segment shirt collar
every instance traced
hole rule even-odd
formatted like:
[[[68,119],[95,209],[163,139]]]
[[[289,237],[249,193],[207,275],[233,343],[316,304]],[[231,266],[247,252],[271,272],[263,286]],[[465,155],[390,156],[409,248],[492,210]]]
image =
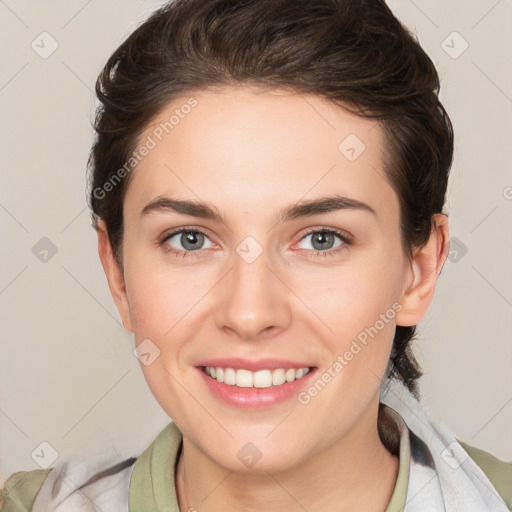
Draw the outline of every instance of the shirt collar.
[[[150,510],[157,512],[179,512],[178,503],[175,486],[175,470],[182,444],[182,433],[172,420],[161,432],[153,442],[140,456],[135,463],[130,482],[129,497],[129,511]],[[383,443],[390,452],[399,455],[399,470],[395,488],[385,512],[402,512],[405,506],[409,477],[411,452],[408,428],[403,419],[394,409],[382,402],[379,407],[379,432]]]

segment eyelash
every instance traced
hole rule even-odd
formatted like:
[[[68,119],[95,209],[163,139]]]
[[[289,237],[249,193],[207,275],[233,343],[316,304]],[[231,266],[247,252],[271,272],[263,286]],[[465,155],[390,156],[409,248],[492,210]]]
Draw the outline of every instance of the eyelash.
[[[314,258],[320,257],[335,256],[343,250],[352,245],[352,240],[343,231],[332,228],[316,228],[310,230],[303,235],[300,240],[301,241],[309,235],[314,233],[335,234],[340,238],[343,244],[334,249],[330,249],[325,251],[309,250]],[[184,258],[189,257],[198,257],[193,253],[200,252],[200,250],[194,251],[185,251],[177,250],[166,244],[167,241],[177,234],[184,233],[196,233],[208,236],[204,231],[198,229],[186,228],[182,227],[171,232],[163,235],[159,242],[159,244],[163,249],[166,254],[173,253],[176,257],[180,257]]]

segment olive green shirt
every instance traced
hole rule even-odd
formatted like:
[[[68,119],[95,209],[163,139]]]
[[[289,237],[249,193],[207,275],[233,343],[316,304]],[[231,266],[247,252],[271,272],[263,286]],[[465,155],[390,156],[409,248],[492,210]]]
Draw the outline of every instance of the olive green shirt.
[[[182,445],[182,435],[175,423],[171,421],[144,452],[121,470],[124,474],[125,483],[129,488],[129,495],[125,501],[129,503],[129,512],[175,512],[179,512],[175,486],[175,471]],[[23,471],[12,474],[0,492],[0,512],[24,512],[31,511],[37,496],[47,477],[54,468],[44,470]],[[393,449],[392,435],[385,429],[381,431],[381,437],[388,450],[399,455],[399,471],[395,487],[386,512],[400,512],[404,510],[409,482],[411,458],[411,446],[410,431],[395,410],[395,419],[399,429],[399,438],[395,436],[395,445]],[[489,453],[459,441],[460,445],[478,465],[489,479],[497,492],[512,511],[512,462],[503,462]],[[124,504],[117,508],[114,494],[107,507],[101,506],[102,511],[128,512]],[[56,504],[45,502],[40,509],[50,512]],[[70,507],[58,510],[82,510],[72,506],[74,502],[69,498]],[[107,485],[102,492],[108,493],[113,490]],[[101,478],[89,485],[97,485]]]

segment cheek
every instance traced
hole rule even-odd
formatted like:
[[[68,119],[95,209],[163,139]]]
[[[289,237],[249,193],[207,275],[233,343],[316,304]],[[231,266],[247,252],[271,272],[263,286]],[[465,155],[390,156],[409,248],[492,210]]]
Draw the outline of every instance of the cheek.
[[[315,329],[326,334],[323,340],[329,354],[329,360],[325,361],[327,367],[335,363],[340,355],[342,368],[338,365],[339,375],[344,375],[337,383],[348,382],[355,383],[361,389],[368,385],[369,393],[379,383],[388,362],[396,327],[396,316],[401,308],[399,301],[403,271],[399,258],[386,258],[384,254],[378,255],[374,253],[372,257],[357,264],[339,268],[327,275],[308,278],[297,292],[317,315],[321,321]]]
[[[168,298],[165,293],[166,285],[160,280],[155,280],[153,276],[146,271],[138,273],[132,268],[126,278],[130,311],[133,326],[136,339],[145,338],[157,338],[170,328],[169,319],[162,315],[163,310],[173,310],[167,303]]]
[[[193,287],[185,285],[186,277],[177,278],[176,274],[153,265],[132,265],[126,276],[129,304],[136,345],[141,345],[145,352],[149,352],[151,360],[147,364],[141,359],[141,369],[149,388],[164,410],[173,411],[177,404],[167,403],[171,396],[176,401],[182,391],[178,381],[171,377],[179,369],[182,351],[187,341],[194,334],[187,321],[187,315],[199,299],[193,296]],[[145,340],[151,340],[150,345]]]
[[[173,279],[171,274],[159,273],[156,269],[152,272],[147,272],[130,280],[130,291],[129,298],[132,321],[136,339],[142,338],[150,338],[156,341],[171,335],[174,328],[193,306],[195,297],[190,287],[185,286],[182,279]]]
[[[336,337],[346,339],[348,335],[355,335],[366,327],[373,325],[381,316],[391,309],[388,317],[393,317],[399,300],[403,274],[399,260],[389,261],[375,254],[354,264],[339,267],[328,272],[324,270],[309,274],[307,278],[295,276],[293,288],[306,305],[310,305],[314,313],[334,332]],[[396,308],[391,308],[394,303]]]
[[[126,286],[131,318],[136,340],[139,341],[146,338],[158,340],[164,336],[184,313],[188,302],[187,294],[190,288],[183,286],[183,280],[178,274],[163,266],[161,260],[147,250],[139,249],[140,243],[129,243],[135,237],[126,237],[126,254],[125,277]]]
[[[215,285],[217,275],[210,269],[199,270],[193,266],[176,266],[141,255],[132,255],[131,266],[127,268],[126,277],[129,307],[136,343],[149,338],[160,350],[165,359],[175,358],[181,346],[194,337],[200,317],[204,315],[204,298]]]

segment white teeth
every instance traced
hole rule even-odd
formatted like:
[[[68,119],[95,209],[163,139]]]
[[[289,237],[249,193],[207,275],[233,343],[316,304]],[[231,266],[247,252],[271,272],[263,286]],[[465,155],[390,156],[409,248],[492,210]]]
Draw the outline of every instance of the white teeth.
[[[272,375],[272,384],[275,385],[279,385],[285,383],[286,381],[285,371],[282,369],[275,369]]]
[[[272,380],[272,371],[268,370],[262,370],[255,372],[248,372],[253,378],[253,387],[262,388],[269,387],[273,385]],[[237,370],[237,378],[239,373],[244,370]],[[237,383],[238,385],[238,378]]]
[[[287,382],[291,382],[291,381],[295,380],[296,374],[296,370],[292,369],[290,369],[286,371],[286,373],[285,377]]]
[[[234,385],[236,384],[236,373],[234,369],[230,368],[226,368],[224,371],[224,382],[225,384]]]
[[[219,382],[239,387],[248,387],[265,388],[279,385],[296,380],[301,378],[309,372],[309,368],[291,369],[262,370],[255,372],[243,369],[236,370],[232,368],[210,367],[204,367],[205,373]]]
[[[236,371],[236,385],[239,387],[252,387],[253,385],[253,376],[251,372],[246,370],[240,369]]]

